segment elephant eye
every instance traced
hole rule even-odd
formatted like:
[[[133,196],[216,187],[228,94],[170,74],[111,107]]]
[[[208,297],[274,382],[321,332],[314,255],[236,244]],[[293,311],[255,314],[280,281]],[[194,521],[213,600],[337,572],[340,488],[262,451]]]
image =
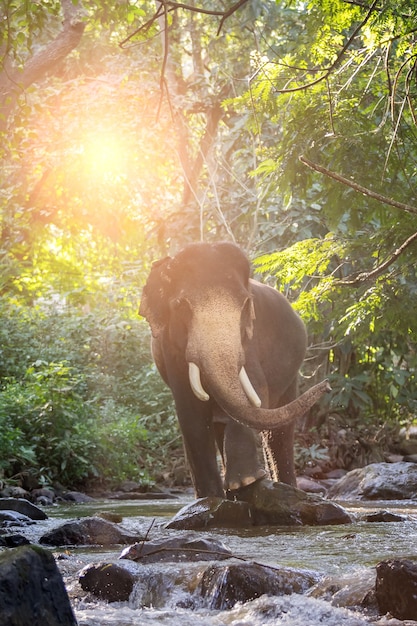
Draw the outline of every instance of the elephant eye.
[[[180,317],[185,319],[188,318],[191,313],[191,309],[190,304],[188,300],[184,298],[175,298],[170,302],[171,311],[176,317]]]

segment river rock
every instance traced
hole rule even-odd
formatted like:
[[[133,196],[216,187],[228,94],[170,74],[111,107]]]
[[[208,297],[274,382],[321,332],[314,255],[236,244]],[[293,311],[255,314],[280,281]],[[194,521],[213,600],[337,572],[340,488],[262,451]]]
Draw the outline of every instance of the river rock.
[[[306,493],[285,483],[273,482],[269,480],[261,480],[238,491],[238,497],[248,502],[254,525],[261,525],[269,524],[276,525],[319,525],[342,524],[350,523],[351,519],[347,512],[339,505],[328,501],[319,496]]]
[[[44,511],[27,500],[22,498],[6,497],[8,498],[0,498],[0,510],[4,510],[15,511],[24,515],[33,520],[44,520],[49,518]]]
[[[210,527],[246,527],[252,525],[251,513],[248,503],[237,501],[230,501],[215,497],[208,497],[206,498],[201,498],[180,509],[170,522],[166,523],[166,528],[183,530]]]
[[[128,559],[143,563],[174,562],[207,561],[220,560],[230,558],[233,556],[230,549],[221,541],[215,538],[207,538],[195,535],[186,534],[188,535],[178,536],[171,539],[162,539],[153,541],[138,543],[127,548],[120,554],[120,559]]]
[[[375,591],[376,597],[380,611],[384,614],[389,612],[394,617],[403,620],[417,620],[417,563],[407,559],[401,560],[388,560],[379,563],[376,568],[377,573]]]
[[[417,499],[417,465],[404,462],[394,463],[374,463],[364,467],[355,469],[349,472],[329,489],[328,494],[329,498],[347,501],[358,500],[390,500]]]
[[[244,603],[266,594],[271,595],[281,595],[295,593],[303,593],[317,582],[318,578],[316,574],[296,570],[289,568],[274,568],[254,563],[241,563],[243,564],[219,565],[212,565],[204,573],[200,585],[200,592],[207,607],[212,610],[224,610],[231,609],[238,602]]]
[[[127,601],[133,589],[137,576],[137,569],[132,570],[130,562],[122,562],[118,564],[111,562],[105,562],[101,563],[93,563],[88,565],[82,569],[79,575],[79,582],[83,590],[93,593],[97,597],[110,602],[123,601]]]
[[[90,517],[66,523],[44,534],[40,539],[41,544],[53,546],[78,545],[112,545],[133,543],[144,538],[128,531],[106,520],[96,517]]]
[[[0,510],[0,524],[2,527],[19,526],[23,526],[31,524],[35,524],[36,522],[27,516],[18,512],[9,510]]]
[[[22,535],[18,534],[10,534],[8,535],[0,535],[0,546],[5,547],[12,548],[24,545],[30,544],[30,542],[27,538]]]
[[[225,501],[219,498],[202,498],[182,508],[166,526],[167,528],[188,529],[194,529],[212,526],[221,526],[246,527],[252,525],[319,525],[344,524],[352,521],[349,515],[340,505],[326,500],[316,495],[308,494],[296,488],[283,483],[277,483],[265,479],[256,482],[236,492],[237,501],[233,502]],[[229,508],[234,512],[226,517],[229,524],[225,524],[223,511],[229,512]]]
[[[0,553],[0,624],[10,626],[76,626],[77,623],[71,607],[63,581],[54,559],[50,552],[39,547],[23,546]]]

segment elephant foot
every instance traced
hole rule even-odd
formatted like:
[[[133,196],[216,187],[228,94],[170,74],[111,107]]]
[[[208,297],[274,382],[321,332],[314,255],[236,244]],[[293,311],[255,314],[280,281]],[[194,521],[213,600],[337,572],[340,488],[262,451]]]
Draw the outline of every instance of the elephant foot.
[[[235,491],[248,486],[260,480],[264,479],[267,475],[267,472],[261,468],[257,470],[253,476],[249,475],[250,476],[239,477],[239,479],[233,479],[225,481],[225,488],[227,492]]]

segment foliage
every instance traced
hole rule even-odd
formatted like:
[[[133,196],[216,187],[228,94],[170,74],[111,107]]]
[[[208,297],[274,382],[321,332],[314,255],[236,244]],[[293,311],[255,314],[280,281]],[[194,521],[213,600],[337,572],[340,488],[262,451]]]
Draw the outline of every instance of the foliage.
[[[167,455],[182,458],[181,442],[169,395],[152,365],[148,346],[148,334],[142,322],[117,318],[118,312],[102,312],[81,317],[76,309],[57,311],[30,310],[25,307],[3,305],[1,313],[2,345],[0,370],[3,374],[0,392],[0,421],[2,425],[0,443],[1,472],[7,479],[29,470],[41,482],[59,482],[66,485],[79,485],[86,482],[103,482],[113,484],[127,478],[149,482],[156,479],[162,471],[162,459],[155,463],[154,450],[165,449]]]

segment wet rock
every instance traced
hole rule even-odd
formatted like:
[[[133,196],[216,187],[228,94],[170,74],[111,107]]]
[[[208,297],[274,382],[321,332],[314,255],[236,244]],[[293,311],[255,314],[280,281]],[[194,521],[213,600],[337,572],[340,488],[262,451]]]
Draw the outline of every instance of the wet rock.
[[[235,606],[237,602],[245,603],[266,594],[271,595],[281,595],[295,593],[303,593],[317,582],[318,576],[308,572],[303,572],[287,568],[273,568],[253,563],[243,563],[223,566],[219,565],[213,565],[204,572],[200,586],[200,592],[208,608],[214,610],[227,610]]]
[[[17,526],[23,526],[31,524],[35,524],[35,521],[23,514],[16,511],[10,510],[0,510],[0,524],[2,527]]]
[[[394,513],[385,510],[381,510],[374,513],[369,514],[364,517],[364,520],[371,523],[378,522],[402,522],[407,520],[407,517]]]
[[[236,501],[226,501],[219,498],[202,498],[182,508],[166,526],[167,528],[186,529],[194,529],[208,527],[246,527],[252,525],[326,525],[351,523],[351,518],[341,506],[315,495],[308,494],[298,489],[283,483],[277,483],[264,479],[256,482],[235,492]]]
[[[44,534],[40,539],[41,544],[53,546],[76,545],[112,545],[133,543],[142,539],[141,537],[121,528],[115,524],[97,517],[92,517],[66,523]]]
[[[0,553],[0,625],[30,626],[76,626],[77,622],[74,616],[61,575],[50,552],[39,547],[25,546]]]
[[[212,497],[201,498],[182,508],[177,513],[166,526],[166,528],[183,530],[210,527],[246,527],[253,524],[249,506],[246,502],[224,500],[220,498]]]
[[[107,602],[127,601],[133,589],[137,575],[137,570],[132,571],[129,562],[117,564],[108,563],[93,563],[88,565],[82,569],[79,575],[79,582],[83,590],[93,593],[96,597],[109,601]]]
[[[380,611],[384,614],[389,613],[394,617],[403,620],[417,620],[417,563],[407,559],[402,560],[391,560],[380,562],[376,567],[377,573],[375,591],[376,597]]]
[[[347,501],[356,500],[388,500],[417,499],[417,465],[404,462],[395,463],[374,463],[362,468],[354,469],[329,489],[327,497]]]
[[[30,542],[28,539],[21,535],[17,534],[8,535],[0,536],[0,546],[5,547],[10,547],[8,548],[16,547],[29,544]]]
[[[104,519],[113,523],[120,524],[123,520],[123,516],[115,512],[107,511],[102,511],[97,513],[97,517]]]
[[[301,476],[297,478],[297,488],[305,492],[310,493],[314,493],[318,494],[323,495],[327,492],[327,488],[322,484],[316,480],[307,476]]]
[[[173,562],[210,561],[226,559],[233,556],[230,550],[224,543],[217,539],[213,538],[206,538],[187,534],[189,535],[179,536],[172,539],[163,539],[135,544],[124,550],[119,557],[122,559],[128,559],[143,563]]]
[[[56,496],[55,491],[49,488],[38,488],[40,489],[35,489],[31,492],[30,496],[32,501],[37,505],[46,506],[51,506],[54,502]]]
[[[66,491],[61,494],[59,498],[60,500],[64,500],[66,502],[74,503],[79,504],[93,502],[95,499],[81,492],[75,491]]]
[[[11,497],[9,498],[0,498],[0,510],[4,510],[15,511],[24,515],[28,517],[33,520],[44,520],[49,518],[44,511],[27,500],[22,498],[15,498]]]
[[[254,525],[261,525],[271,524],[276,525],[319,525],[342,524],[350,523],[351,519],[347,512],[340,506],[315,495],[308,494],[298,489],[283,483],[277,483],[267,480],[262,480],[240,490],[237,497],[248,502]]]
[[[375,572],[374,568],[364,568],[353,570],[341,575],[336,574],[323,577],[309,592],[309,597],[320,598],[330,602],[334,606],[349,608],[356,608],[360,607],[375,614],[378,614],[374,591],[375,589]]]
[[[0,492],[0,498],[19,498],[28,499],[30,496],[29,492],[21,487],[17,486],[6,486]]]

